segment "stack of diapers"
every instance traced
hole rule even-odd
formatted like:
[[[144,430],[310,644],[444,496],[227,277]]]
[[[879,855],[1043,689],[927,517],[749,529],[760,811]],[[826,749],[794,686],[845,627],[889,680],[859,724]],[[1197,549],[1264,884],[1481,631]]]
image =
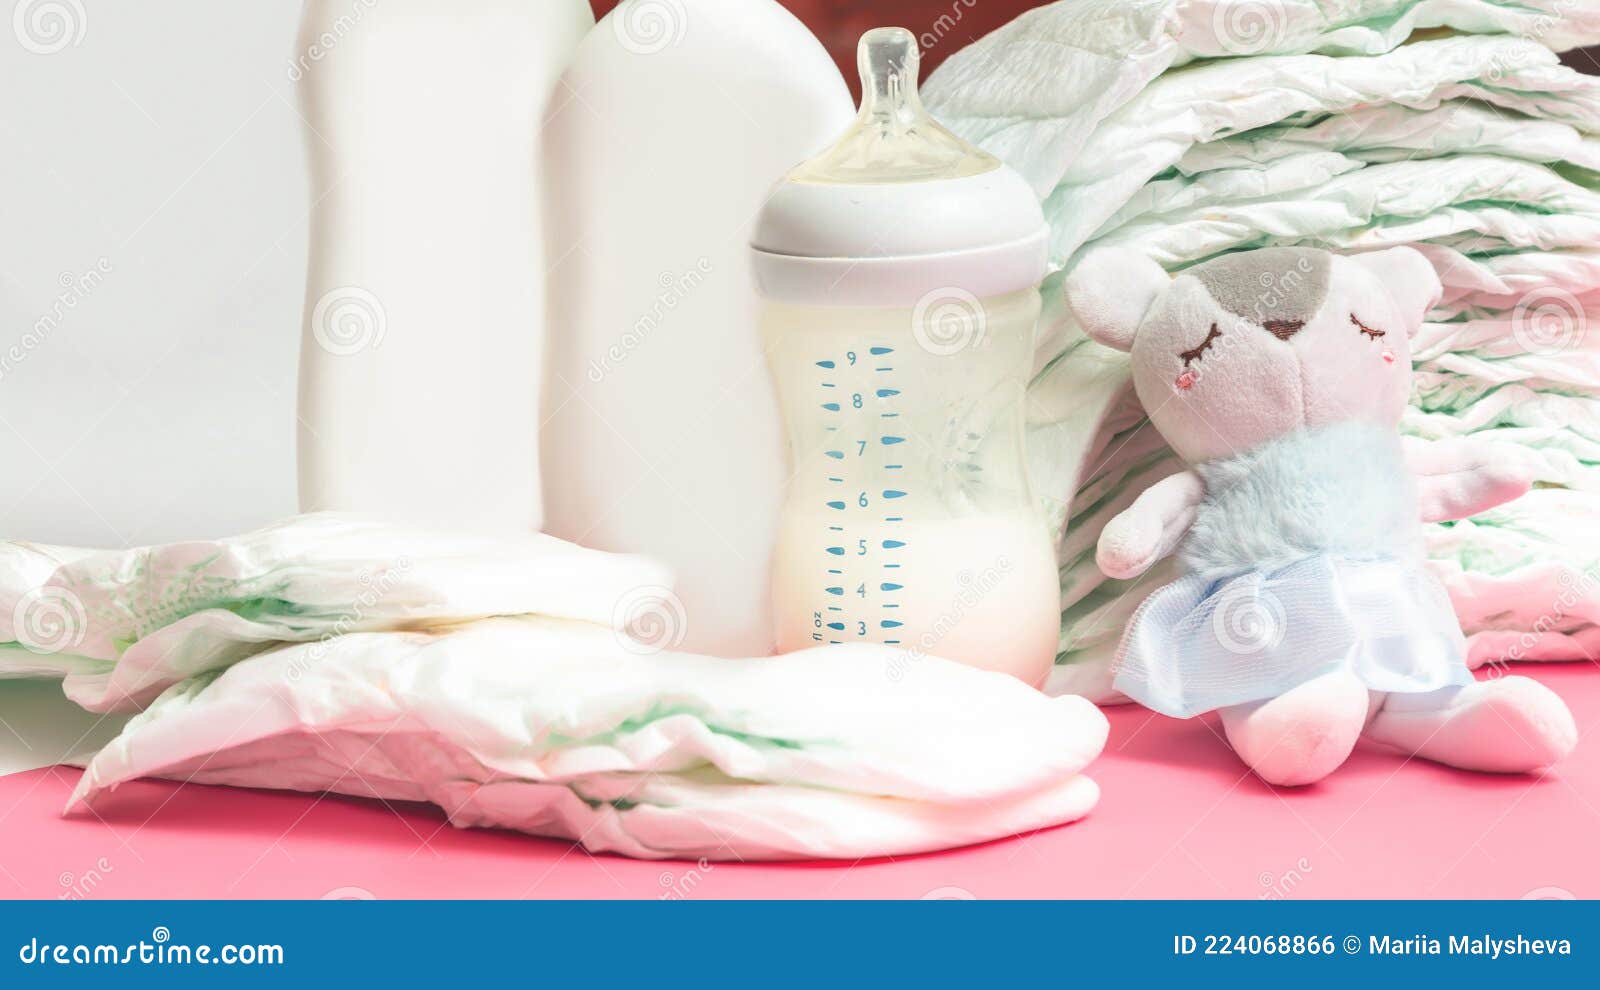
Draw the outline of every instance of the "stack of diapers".
[[[457,826],[501,827],[577,841],[587,849],[650,858],[756,859],[895,855],[990,840],[1076,820],[1097,803],[1097,787],[1081,772],[1105,744],[1107,721],[1083,698],[1050,698],[1009,677],[877,646],[832,647],[772,658],[727,660],[671,652],[683,632],[667,572],[650,560],[584,549],[547,536],[495,540],[412,531],[347,516],[314,514],[233,539],[121,551],[89,551],[10,543],[0,552],[0,678],[60,677],[68,697],[90,712],[137,712],[115,738],[88,759],[70,808],[94,802],[120,784],[140,777],[432,802]]]
[[[1087,340],[1064,309],[1060,279],[1091,248],[1115,244],[1142,250],[1173,272],[1228,251],[1299,244],[1353,253],[1407,244],[1422,250],[1440,273],[1446,295],[1413,345],[1417,387],[1403,430],[1430,439],[1470,435],[1517,444],[1537,470],[1537,489],[1516,502],[1471,520],[1428,527],[1428,551],[1470,638],[1472,663],[1600,657],[1600,81],[1560,65],[1555,52],[1600,41],[1600,4],[1563,0],[1067,0],[1035,9],[949,59],[924,88],[928,104],[951,128],[1007,161],[1033,182],[1052,227],[1051,263],[1030,406],[1030,453],[1035,481],[1065,533],[1060,548],[1063,617],[1058,662],[1049,689],[1111,700],[1109,664],[1125,623],[1148,592],[1175,577],[1170,561],[1131,583],[1104,579],[1093,561],[1098,532],[1145,487],[1182,467],[1144,418],[1128,384],[1127,358]]]

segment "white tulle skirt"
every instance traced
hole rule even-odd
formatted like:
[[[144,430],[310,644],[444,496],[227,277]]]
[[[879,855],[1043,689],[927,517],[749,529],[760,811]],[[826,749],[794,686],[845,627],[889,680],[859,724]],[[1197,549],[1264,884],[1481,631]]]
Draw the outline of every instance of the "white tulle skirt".
[[[1343,668],[1353,671],[1372,691],[1418,693],[1473,681],[1465,663],[1466,643],[1444,589],[1419,560],[1347,560],[1319,554],[1270,572],[1257,570],[1219,580],[1191,574],[1149,595],[1130,622],[1117,653],[1115,689],[1161,714],[1185,718],[1228,706],[1269,699],[1323,674]]]

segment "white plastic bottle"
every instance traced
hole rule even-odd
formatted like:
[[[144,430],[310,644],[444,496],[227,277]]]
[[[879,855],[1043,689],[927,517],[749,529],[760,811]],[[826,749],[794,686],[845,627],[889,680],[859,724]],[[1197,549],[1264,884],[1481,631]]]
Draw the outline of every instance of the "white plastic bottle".
[[[585,0],[307,0],[292,74],[300,85],[312,177],[311,243],[300,376],[299,471],[301,509],[362,511],[440,527],[511,533],[537,530],[541,523],[537,436],[545,299],[541,225],[540,132],[556,79],[593,18]]]
[[[549,131],[551,186],[562,191],[550,213],[553,301],[542,447],[547,532],[597,549],[648,554],[674,568],[676,601],[661,602],[669,642],[685,650],[739,658],[767,654],[773,646],[768,589],[769,560],[786,467],[783,434],[772,384],[754,327],[758,306],[747,245],[753,220],[772,184],[796,161],[816,151],[850,121],[853,111],[847,86],[820,42],[775,0],[627,0],[597,25],[576,54]]]
[[[877,642],[903,648],[907,662],[932,654],[1041,684],[1054,663],[1059,627],[1059,586],[1052,542],[1029,489],[1023,438],[1025,393],[1048,236],[1038,202],[1022,178],[927,117],[917,97],[917,48],[910,32],[888,27],[866,33],[859,48],[864,96],[857,124],[827,151],[793,170],[771,195],[753,236],[755,271],[765,298],[762,327],[788,430],[793,471],[778,531],[773,580],[778,646],[785,652],[827,643]]]

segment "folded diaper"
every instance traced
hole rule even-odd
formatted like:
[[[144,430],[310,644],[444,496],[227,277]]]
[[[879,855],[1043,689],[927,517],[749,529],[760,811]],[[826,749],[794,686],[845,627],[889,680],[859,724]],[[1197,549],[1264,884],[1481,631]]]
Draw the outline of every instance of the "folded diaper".
[[[124,781],[143,776],[432,802],[456,825],[500,827],[576,840],[589,849],[649,858],[855,857],[919,852],[1014,834],[1081,817],[1096,802],[1097,789],[1081,772],[1105,742],[1105,719],[1082,698],[1046,698],[1013,679],[935,659],[915,664],[891,681],[885,650],[850,646],[744,661],[665,653],[647,656],[628,651],[610,631],[590,624],[526,618],[477,622],[449,631],[343,635],[312,664],[305,645],[284,647],[170,689],[89,764],[72,802],[75,807]]]
[[[1582,127],[1600,116],[1600,86],[1567,87],[1563,70],[1552,52],[1520,39],[1468,37],[1411,44],[1386,55],[1369,58],[1330,58],[1314,55],[1232,59],[1200,65],[1161,77],[1099,124],[1079,152],[1064,159],[1059,182],[1043,201],[1052,229],[1052,262],[1064,266],[1148,181],[1177,166],[1192,149],[1298,117],[1316,119],[1370,103],[1390,101],[1421,108],[1468,96],[1507,111],[1522,111]]]
[[[1332,152],[1368,163],[1432,159],[1455,154],[1490,155],[1552,165],[1570,165],[1593,171],[1600,170],[1600,140],[1569,124],[1540,119],[1458,98],[1422,110],[1396,103],[1379,103],[1355,107],[1310,123],[1262,127],[1225,140],[1195,145],[1175,165],[1183,175],[1198,175],[1215,170],[1268,165],[1289,156],[1315,151]]]
[[[1427,548],[1436,573],[1446,585],[1465,629],[1470,632],[1469,659],[1470,666],[1521,660],[1567,660],[1600,657],[1600,565],[1595,558],[1600,545],[1600,501],[1593,493],[1541,488],[1509,504],[1452,525],[1427,528]]]
[[[1110,581],[1093,563],[1099,529],[1149,484],[1182,467],[1151,430],[1127,387],[1127,359],[1083,338],[1062,303],[1059,280],[1086,250],[1115,243],[1136,247],[1175,270],[1227,251],[1300,244],[1354,252],[1410,243],[1432,260],[1447,291],[1416,343],[1416,392],[1402,429],[1429,438],[1471,435],[1518,444],[1534,464],[1540,491],[1481,519],[1428,529],[1430,563],[1449,588],[1477,663],[1511,659],[1578,659],[1595,656],[1600,540],[1573,538],[1600,509],[1600,335],[1589,328],[1600,313],[1600,81],[1561,66],[1553,52],[1600,41],[1600,6],[1556,0],[1365,0],[1349,4],[1256,4],[1225,0],[1069,0],[1037,8],[950,58],[923,88],[930,107],[955,131],[998,155],[1033,181],[1052,227],[1052,258],[1029,398],[1029,445],[1034,481],[1064,536],[1059,549],[1063,614],[1058,664],[1048,689],[1115,701],[1107,669],[1124,625],[1147,594],[1175,576],[1165,567],[1135,582]]]
[[[71,806],[80,808],[124,781],[142,777],[432,802],[456,825],[509,828],[637,857],[773,858],[874,856],[917,852],[988,840],[1075,820],[1093,808],[1099,792],[1081,772],[1105,744],[1107,721],[1083,698],[1050,698],[1011,678],[881,646],[838,647],[747,661],[673,653],[681,619],[661,568],[645,560],[585,550],[545,536],[503,542],[410,531],[348,516],[299,517],[236,539],[124,551],[84,551],[0,543],[0,602],[17,603],[0,664],[11,676],[58,675],[86,708],[143,710],[89,760]]]
[[[1391,52],[1417,32],[1445,28],[1468,35],[1516,35],[1493,67],[1498,75],[1516,71],[1527,61],[1545,65],[1548,53],[1591,44],[1600,36],[1600,8],[1567,0],[1357,0],[1351,3],[1252,3],[1233,0],[1064,0],[1031,10],[947,59],[921,89],[926,102],[948,126],[988,149],[1023,172],[1043,199],[1063,183],[1067,168],[1088,156],[1091,134],[1165,72],[1201,62],[1200,68],[1216,68],[1238,81],[1228,85],[1239,108],[1268,113],[1279,94],[1261,90],[1251,67],[1256,60],[1284,55],[1378,56]],[[1294,66],[1313,81],[1339,60],[1327,58]],[[1378,92],[1371,103],[1400,102],[1392,94],[1412,91],[1404,78],[1388,77],[1398,88]],[[1187,72],[1172,78],[1184,83],[1195,77]],[[1295,80],[1279,77],[1286,86],[1297,88]]]
[[[1149,184],[1095,236],[1096,246],[1115,244],[1137,248],[1167,266],[1178,267],[1230,250],[1259,246],[1263,242],[1316,245],[1348,252],[1465,237],[1476,250],[1491,242],[1499,250],[1586,248],[1600,241],[1600,195],[1579,187],[1544,166],[1512,159],[1475,155],[1366,165],[1331,153],[1308,153],[1263,166],[1224,170]],[[1282,178],[1286,189],[1262,188],[1263,182]]]
[[[419,628],[491,616],[531,613],[611,625],[617,604],[633,589],[670,586],[670,572],[645,558],[591,551],[548,536],[491,538],[397,529],[369,519],[332,513],[305,516],[238,537],[112,552],[4,543],[0,563],[0,678],[63,676],[66,695],[86,709],[105,712],[133,712],[179,680],[222,668],[282,642],[315,642],[348,632]]]

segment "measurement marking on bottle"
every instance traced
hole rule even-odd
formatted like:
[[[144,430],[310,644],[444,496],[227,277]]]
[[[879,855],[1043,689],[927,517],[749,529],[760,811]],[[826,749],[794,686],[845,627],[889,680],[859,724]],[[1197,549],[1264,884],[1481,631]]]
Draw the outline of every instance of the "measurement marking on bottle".
[[[830,462],[825,484],[835,487],[818,499],[840,524],[824,524],[833,537],[823,549],[836,566],[826,568],[826,579],[818,584],[826,603],[815,613],[813,640],[821,642],[829,629],[838,634],[827,642],[871,640],[904,624],[890,616],[905,610],[898,596],[907,588],[904,579],[889,581],[875,577],[884,569],[900,569],[901,563],[884,563],[880,555],[906,547],[904,540],[884,540],[872,528],[904,521],[904,516],[884,516],[874,503],[909,498],[914,486],[882,486],[883,475],[890,471],[907,472],[908,464],[887,451],[908,441],[907,434],[883,432],[892,426],[872,426],[880,420],[901,418],[903,410],[895,408],[906,396],[905,383],[895,378],[895,365],[862,361],[863,351],[849,350],[813,362],[828,375],[819,384],[837,394],[818,396],[818,407],[830,414],[822,428],[830,435],[822,450]],[[864,353],[879,356],[894,353],[892,346],[872,345]]]

